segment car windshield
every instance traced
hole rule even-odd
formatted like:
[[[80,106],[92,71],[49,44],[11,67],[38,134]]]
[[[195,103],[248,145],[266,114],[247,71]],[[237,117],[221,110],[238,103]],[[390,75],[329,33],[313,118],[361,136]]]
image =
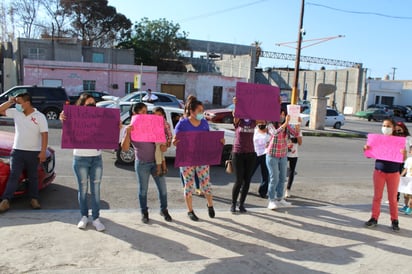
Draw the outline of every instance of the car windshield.
[[[307,109],[303,111],[302,114],[310,114],[310,109]]]
[[[120,101],[130,101],[137,97],[141,96],[143,98],[145,95],[145,93],[131,93],[121,98]]]

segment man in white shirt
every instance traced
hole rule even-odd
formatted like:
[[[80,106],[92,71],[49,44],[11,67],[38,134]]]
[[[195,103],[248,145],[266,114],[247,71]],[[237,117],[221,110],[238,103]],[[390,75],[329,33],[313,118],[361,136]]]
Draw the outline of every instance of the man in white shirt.
[[[29,182],[28,189],[29,196],[31,199],[30,204],[33,209],[40,209],[38,185],[38,168],[39,162],[44,162],[46,159],[46,151],[48,143],[48,126],[46,117],[32,106],[32,99],[29,93],[23,93],[11,98],[8,101],[0,105],[0,115],[5,115],[14,119],[15,125],[15,137],[10,159],[10,173],[5,192],[3,193],[2,200],[0,204],[0,212],[4,212],[8,210],[10,206],[10,202],[14,193],[18,187],[19,179],[24,169],[26,170],[27,178]],[[15,109],[10,107],[15,104]]]
[[[144,96],[142,100],[145,102],[152,103],[160,98],[154,94],[152,94],[152,90],[150,89],[148,89],[147,92],[148,93]]]

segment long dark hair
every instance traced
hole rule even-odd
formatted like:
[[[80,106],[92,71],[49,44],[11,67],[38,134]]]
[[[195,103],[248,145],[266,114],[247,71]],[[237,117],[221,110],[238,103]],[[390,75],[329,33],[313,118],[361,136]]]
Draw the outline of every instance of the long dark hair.
[[[184,109],[184,115],[186,116],[190,116],[190,105],[193,101],[197,101],[197,97],[193,95],[189,95],[186,100],[186,101]]]
[[[146,104],[145,104],[141,102],[138,103],[134,104],[130,107],[129,113],[131,117],[133,114],[138,114],[143,108],[147,108]]]
[[[161,107],[156,107],[155,109],[154,107],[153,113],[154,113],[158,112],[162,114],[162,115],[166,120],[166,117],[167,119],[166,114],[163,108]]]
[[[398,126],[402,128],[403,130],[403,134],[401,136],[403,137],[410,136],[410,133],[408,129],[404,123],[402,122],[397,122],[395,125],[395,129],[397,125]],[[395,135],[398,135],[397,131],[396,133],[395,131]]]
[[[86,101],[90,98],[95,98],[89,93],[82,93],[79,98],[76,102],[76,105],[79,106],[84,106]]]
[[[190,113],[195,111],[198,106],[203,106],[203,103],[202,102],[197,100],[194,100],[190,102],[188,106],[188,115],[189,117]]]

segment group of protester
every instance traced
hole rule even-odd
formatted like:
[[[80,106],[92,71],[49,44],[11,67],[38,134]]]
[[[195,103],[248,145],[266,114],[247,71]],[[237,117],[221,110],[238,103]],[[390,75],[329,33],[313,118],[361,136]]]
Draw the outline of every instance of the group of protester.
[[[411,156],[412,140],[409,131],[403,122],[396,122],[391,119],[384,119],[381,130],[383,135],[392,136],[406,137],[405,148],[398,152],[402,154],[405,161],[403,164],[396,162],[377,159],[375,162],[375,167],[373,175],[374,191],[374,195],[372,203],[372,210],[371,217],[365,224],[365,226],[371,228],[377,226],[380,213],[381,202],[385,185],[386,183],[391,223],[391,226],[394,231],[399,231],[398,209],[398,205],[400,194],[398,191],[401,176],[412,177],[412,154]],[[404,206],[399,210],[407,215],[412,215],[412,199],[410,194],[404,194]],[[364,151],[372,148],[365,144]]]
[[[236,177],[232,193],[232,212],[236,212],[237,199],[241,191],[239,207],[241,213],[246,213],[245,202],[253,174],[260,165],[262,174],[262,180],[259,192],[262,197],[269,196],[269,208],[274,209],[278,207],[290,205],[284,198],[284,185],[288,158],[291,163],[288,186],[288,192],[292,185],[296,165],[297,145],[301,144],[299,125],[290,126],[286,110],[281,110],[281,121],[272,123],[247,119],[233,119],[236,133],[232,156]],[[29,192],[31,206],[35,209],[41,208],[39,201],[37,171],[38,163],[45,161],[48,142],[48,129],[46,117],[32,106],[30,93],[23,93],[0,105],[0,114],[14,118],[16,130],[15,139],[11,156],[11,173],[0,206],[0,213],[8,210],[22,171],[26,168],[29,181]],[[126,151],[133,145],[135,153],[135,169],[138,186],[138,195],[143,223],[149,223],[147,195],[150,176],[152,176],[157,187],[160,204],[160,213],[167,222],[173,221],[168,210],[165,176],[167,172],[163,154],[171,144],[179,146],[178,132],[209,131],[209,126],[203,115],[204,110],[203,105],[196,97],[190,96],[186,103],[184,115],[176,125],[173,137],[163,109],[159,107],[154,109],[154,113],[163,117],[166,137],[166,143],[135,142],[131,137],[133,125],[127,127],[120,147]],[[90,186],[92,223],[97,231],[104,231],[105,227],[100,219],[100,188],[103,172],[103,164],[101,150],[95,149],[73,149],[73,170],[78,186],[78,196],[81,218],[77,225],[79,229],[85,229],[89,222],[89,208],[87,196]],[[192,207],[192,196],[196,188],[200,188],[206,199],[209,218],[215,218],[211,188],[209,165],[179,167],[189,219],[195,221],[199,220]],[[92,95],[83,93],[75,104],[84,107],[96,107],[96,102]],[[147,106],[143,103],[138,103],[132,106],[132,115],[147,114]],[[63,124],[69,118],[63,111],[59,117]]]

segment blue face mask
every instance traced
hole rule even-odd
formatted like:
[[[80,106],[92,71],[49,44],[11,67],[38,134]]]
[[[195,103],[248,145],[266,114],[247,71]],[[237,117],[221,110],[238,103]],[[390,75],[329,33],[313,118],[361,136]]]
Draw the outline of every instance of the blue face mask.
[[[196,119],[200,121],[201,120],[204,118],[204,115],[200,113],[196,115]]]
[[[25,111],[24,110],[21,104],[15,104],[15,107],[17,111],[21,112]]]

